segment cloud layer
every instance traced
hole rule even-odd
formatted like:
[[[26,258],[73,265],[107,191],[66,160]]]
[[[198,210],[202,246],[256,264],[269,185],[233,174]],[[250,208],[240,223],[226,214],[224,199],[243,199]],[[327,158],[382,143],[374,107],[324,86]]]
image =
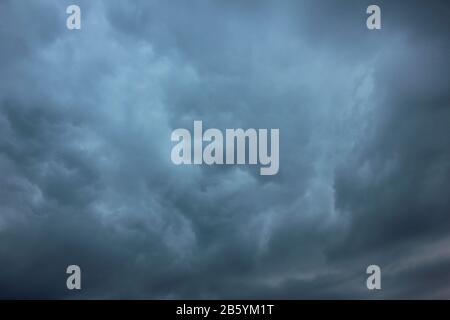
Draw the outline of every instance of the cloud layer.
[[[367,1],[183,1],[77,1],[82,11],[82,30],[67,31],[65,9],[72,1],[1,1],[0,8],[0,298],[449,298],[450,229],[450,122],[448,17],[450,6],[444,1],[380,1],[383,29],[369,32],[365,26]],[[192,129],[193,120],[201,120],[207,128],[280,128],[280,172],[275,176],[260,176],[256,166],[175,166],[170,160],[170,132],[179,127]],[[365,269],[370,264],[381,265],[383,290],[376,292],[367,291]],[[72,263],[82,267],[82,291],[67,291],[65,268]]]

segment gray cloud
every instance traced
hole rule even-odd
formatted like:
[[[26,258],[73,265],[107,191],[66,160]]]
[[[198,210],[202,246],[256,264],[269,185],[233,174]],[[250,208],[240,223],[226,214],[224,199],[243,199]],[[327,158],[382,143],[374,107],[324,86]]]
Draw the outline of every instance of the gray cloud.
[[[32,2],[4,1],[0,4],[0,70],[0,172],[0,296],[4,298],[423,298],[448,298],[448,251],[450,158],[449,137],[448,48],[446,29],[449,7],[443,2],[381,2],[384,29],[372,32],[365,29],[365,1],[326,2],[220,1],[165,2],[161,1],[81,1],[83,20],[80,32],[65,29],[65,8],[69,1]],[[170,162],[170,131],[179,127],[191,128],[194,120],[203,120],[204,126],[222,128],[280,128],[280,173],[274,177],[262,177],[254,167],[177,167]],[[65,289],[65,267],[76,263],[82,268],[83,290],[75,293]],[[365,288],[367,265],[379,264],[383,272],[383,291],[374,293]]]

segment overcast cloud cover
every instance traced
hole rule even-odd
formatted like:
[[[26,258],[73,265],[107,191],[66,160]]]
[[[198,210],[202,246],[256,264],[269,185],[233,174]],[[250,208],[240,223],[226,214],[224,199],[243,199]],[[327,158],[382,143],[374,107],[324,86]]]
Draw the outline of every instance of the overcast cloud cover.
[[[450,180],[449,1],[232,1],[0,0],[0,298],[450,298]],[[205,128],[280,128],[280,172],[274,176],[259,176],[259,166],[175,166],[170,159],[172,130],[181,127],[192,130],[194,120],[202,120]],[[370,32],[365,25],[367,5],[375,3],[382,7],[382,30]],[[82,9],[82,30],[69,32],[66,27],[66,6],[75,3]],[[82,269],[82,291],[66,290],[66,266],[77,263]],[[366,266],[376,264],[382,268],[382,291],[366,290]]]

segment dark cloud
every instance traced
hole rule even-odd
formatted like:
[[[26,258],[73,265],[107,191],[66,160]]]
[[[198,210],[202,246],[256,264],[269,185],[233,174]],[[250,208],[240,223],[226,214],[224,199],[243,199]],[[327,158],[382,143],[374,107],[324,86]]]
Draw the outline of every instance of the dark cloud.
[[[448,298],[448,246],[450,173],[448,67],[448,4],[442,1],[381,1],[383,28],[377,32],[365,29],[367,1],[294,1],[290,2],[260,1],[82,1],[82,30],[69,32],[65,27],[65,8],[71,1],[1,1],[0,6],[1,75],[0,96],[0,298],[444,298]],[[280,172],[273,177],[261,176],[254,167],[214,167],[174,166],[170,160],[170,132],[179,127],[192,128],[193,120],[203,120],[205,128],[280,128]],[[65,289],[65,267],[77,263],[82,268],[83,290],[74,293]],[[370,264],[380,265],[383,275],[381,292],[367,291],[365,269]]]

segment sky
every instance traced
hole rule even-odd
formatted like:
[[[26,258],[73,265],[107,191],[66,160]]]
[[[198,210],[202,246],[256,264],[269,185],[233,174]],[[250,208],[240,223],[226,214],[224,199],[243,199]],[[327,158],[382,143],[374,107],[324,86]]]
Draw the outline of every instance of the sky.
[[[119,299],[450,299],[450,143],[449,44],[450,4],[446,1],[327,1],[250,1],[38,0],[0,0],[0,298]],[[179,127],[193,130],[193,120],[202,120],[204,128],[280,128],[280,167],[277,175],[261,176],[257,165],[175,165],[171,160],[171,132]],[[82,14],[81,30],[66,29],[66,6],[79,4]],[[66,289],[66,267],[73,264],[81,267],[82,290]],[[381,6],[381,30],[366,29],[366,8],[372,3]],[[368,290],[366,269],[370,265],[380,265],[382,290]]]

